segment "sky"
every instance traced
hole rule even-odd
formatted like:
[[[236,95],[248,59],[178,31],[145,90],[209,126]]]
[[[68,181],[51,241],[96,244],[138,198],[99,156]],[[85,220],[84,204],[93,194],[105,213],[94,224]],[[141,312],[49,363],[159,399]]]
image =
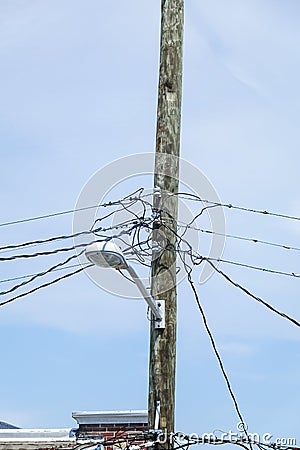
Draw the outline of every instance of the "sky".
[[[110,2],[103,0],[0,0],[0,82],[1,223],[73,209],[82,189],[93,174],[118,159],[154,151],[159,51],[160,1],[134,0]],[[181,157],[203,173],[224,203],[300,217],[298,185],[300,131],[298,124],[300,97],[299,15],[300,5],[296,0],[211,0],[207,2],[188,0],[185,6],[185,27]],[[28,428],[76,426],[71,416],[72,411],[147,409],[149,327],[144,302],[127,300],[102,289],[82,273],[0,308],[1,370],[0,397],[0,419]],[[295,438],[300,446],[299,419],[300,334],[297,327],[258,304],[215,273],[206,283],[197,284],[199,295],[245,421],[252,432],[273,434],[274,438]],[[188,284],[184,280],[178,287],[178,327],[176,401],[176,430],[199,433],[217,430],[236,431],[238,419]],[[233,279],[280,310],[299,320],[298,279],[224,264],[218,266]],[[299,221],[225,208],[226,233],[292,246],[299,247]],[[299,273],[299,255],[296,251],[228,238],[225,245],[223,259],[275,270]],[[72,214],[47,219],[0,227],[0,246],[72,233]],[[43,256],[31,260],[1,261],[1,280],[42,271],[60,259]],[[141,176],[112,190],[111,195],[128,195],[136,184],[151,190],[152,176]],[[207,248],[207,236],[200,235],[200,247]],[[16,283],[0,283],[1,291]]]

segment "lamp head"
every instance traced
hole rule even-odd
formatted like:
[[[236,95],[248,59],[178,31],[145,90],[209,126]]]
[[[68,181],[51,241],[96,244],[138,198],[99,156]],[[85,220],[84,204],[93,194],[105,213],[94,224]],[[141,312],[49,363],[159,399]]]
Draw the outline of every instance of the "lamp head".
[[[127,263],[120,247],[114,243],[110,241],[105,241],[103,242],[95,242],[87,246],[85,253],[86,258],[92,263],[100,267],[107,268],[116,268],[120,269],[128,267]]]

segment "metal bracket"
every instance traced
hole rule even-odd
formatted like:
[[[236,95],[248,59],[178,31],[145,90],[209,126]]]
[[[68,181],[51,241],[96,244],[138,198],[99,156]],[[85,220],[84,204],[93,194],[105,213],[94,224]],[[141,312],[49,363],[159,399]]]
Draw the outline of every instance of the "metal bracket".
[[[156,318],[154,323],[155,325],[155,329],[164,329],[165,327],[165,301],[163,300],[156,300],[155,303],[158,310],[160,311],[162,318],[161,320],[157,319]]]
[[[155,421],[154,428],[156,430],[158,430],[159,425],[160,413],[160,403],[159,399],[156,403],[155,417]]]

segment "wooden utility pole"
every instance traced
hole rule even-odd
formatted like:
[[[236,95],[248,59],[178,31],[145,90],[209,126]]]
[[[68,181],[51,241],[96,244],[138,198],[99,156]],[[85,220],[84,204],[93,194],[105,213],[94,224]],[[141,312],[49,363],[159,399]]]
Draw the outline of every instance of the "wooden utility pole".
[[[180,141],[181,117],[183,37],[184,19],[184,0],[161,0],[161,32],[160,65],[158,96],[154,188],[159,188],[161,195],[154,196],[154,208],[164,210],[153,231],[153,246],[164,245],[164,250],[153,250],[151,291],[154,299],[165,301],[166,316],[165,329],[155,329],[152,322],[150,337],[149,394],[149,426],[152,430],[157,426],[161,429],[165,429],[169,433],[174,431],[175,389],[176,339],[177,298],[176,277],[176,236],[171,230],[177,230],[178,201],[177,196],[168,196],[168,193],[178,193]],[[156,413],[160,408],[159,421]]]

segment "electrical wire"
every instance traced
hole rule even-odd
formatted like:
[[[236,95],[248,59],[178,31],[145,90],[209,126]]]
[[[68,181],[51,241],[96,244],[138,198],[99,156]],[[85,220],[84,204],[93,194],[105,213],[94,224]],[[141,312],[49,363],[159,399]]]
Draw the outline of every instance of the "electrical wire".
[[[281,312],[265,301],[259,297],[254,295],[248,290],[241,285],[235,282],[224,272],[211,262],[215,259],[201,256],[197,253],[194,253],[191,245],[186,241],[171,228],[164,224],[165,228],[166,227],[176,235],[178,239],[177,247],[177,251],[182,261],[187,274],[192,272],[193,267],[195,264],[200,265],[203,261],[207,261],[216,272],[217,272],[233,285],[241,290],[249,296],[255,300],[262,304],[273,312],[282,317],[288,320],[300,328],[300,324],[297,320],[282,312]],[[182,252],[179,247],[181,242],[184,242],[187,246],[189,250]],[[190,256],[191,265],[187,264],[185,257]],[[217,259],[215,260],[219,262],[223,260]]]
[[[251,269],[268,273],[286,276],[294,278],[300,278],[300,274],[293,272],[288,272],[267,268],[248,264],[235,261],[228,260],[220,258],[214,258],[206,256],[201,255],[193,250],[192,248],[184,238],[183,240],[183,235],[177,233],[170,227],[164,223],[163,226],[167,229],[175,234],[178,240],[188,246],[188,250],[182,250],[179,245],[176,250],[177,253],[185,253],[192,257],[194,265],[197,261],[201,262],[203,259],[217,262],[221,262],[237,266]]]
[[[231,209],[258,214],[267,215],[275,217],[282,218],[299,221],[300,217],[290,215],[281,213],[266,211],[268,210],[262,210],[251,208],[234,205],[230,203],[226,204],[227,203],[216,202],[201,198],[201,197],[194,194],[179,192],[174,194],[169,194],[169,196],[177,196],[181,198],[190,199],[201,202],[206,203],[217,206],[226,208]]]
[[[0,280],[0,284],[5,283],[11,282],[33,277],[38,275],[42,272],[38,272],[36,273],[30,274],[16,277],[4,279],[5,280]],[[60,267],[58,268],[53,270],[53,272],[65,270],[82,266],[90,264],[87,262],[88,263],[75,264],[64,267]]]
[[[124,277],[125,279],[134,284],[135,284],[134,280],[133,280],[129,277],[126,275],[125,274],[122,269],[117,268],[116,270],[120,273],[120,275]]]
[[[78,269],[77,270],[62,276],[58,278],[34,288],[29,291],[20,294],[16,296],[5,301],[0,302],[0,307],[1,307],[8,304],[13,302],[16,300],[26,296],[35,292],[43,288],[48,287],[58,282],[68,278],[81,272],[87,268],[91,267],[94,265],[92,264],[89,265]]]
[[[107,236],[103,234],[100,235],[99,233],[96,234],[97,238],[103,237],[100,239],[94,240],[88,243],[83,243],[74,245],[70,247],[65,247],[47,251],[39,252],[28,254],[19,254],[6,257],[0,257],[0,262],[9,261],[19,259],[24,259],[33,258],[41,256],[47,256],[63,252],[68,252],[78,248],[85,247],[90,243],[94,242],[98,242],[107,241],[113,239],[121,239],[121,235],[131,234],[132,230],[133,230],[138,226],[135,224],[128,230],[123,230],[118,234]]]
[[[238,416],[243,426],[243,430],[248,438],[249,441],[249,436],[247,432],[247,428],[242,416],[235,396],[232,389],[229,379],[227,375],[220,355],[218,351],[212,334],[208,325],[204,310],[200,302],[199,296],[195,287],[192,277],[192,272],[194,268],[194,263],[196,259],[198,265],[205,261],[209,262],[213,269],[222,275],[235,286],[243,290],[247,294],[280,316],[290,321],[295,325],[300,326],[300,323],[286,314],[281,312],[260,298],[254,295],[237,283],[233,282],[224,272],[219,269],[212,263],[211,258],[207,258],[195,256],[191,245],[185,240],[175,231],[170,227],[162,224],[177,236],[177,250],[182,261],[187,274],[187,278],[195,297],[205,328],[210,339],[211,344],[214,351],[229,392],[234,404]],[[180,246],[183,242],[187,245],[188,251],[180,251]],[[186,256],[190,257],[191,266],[186,260]],[[253,446],[249,443],[251,450]]]
[[[4,251],[17,249],[25,247],[38,245],[41,244],[51,243],[60,240],[65,240],[85,235],[89,235],[94,233],[97,231],[101,231],[99,230],[96,230],[92,231],[84,231],[72,234],[66,235],[56,236],[49,238],[25,242],[20,244],[16,244],[4,246],[0,247],[0,252]]]
[[[178,228],[183,228],[187,227],[192,230],[199,231],[199,232],[223,237],[230,238],[238,240],[251,242],[261,244],[272,246],[288,250],[300,251],[300,248],[284,244],[274,243],[275,242],[266,241],[255,238],[250,238],[242,236],[235,235],[224,233],[214,232],[216,231],[203,229],[194,226],[190,226],[187,224],[179,223]]]
[[[300,221],[300,217],[290,215],[286,214],[251,208],[234,205],[230,203],[226,203],[216,202],[201,198],[201,197],[194,194],[183,192],[176,193],[168,193],[168,196],[177,196],[184,199],[192,200],[210,204],[211,205],[242,211],[288,219]],[[110,201],[105,203],[78,208],[61,211],[37,216],[0,223],[0,227],[3,227],[13,225],[55,217],[69,214],[82,211],[104,207],[114,206],[120,202],[120,200],[116,201]],[[140,188],[131,194],[121,199],[130,201],[135,200],[139,200],[142,198],[152,195],[148,193],[149,194],[142,195],[144,191],[144,188]],[[137,193],[136,197],[133,196]]]
[[[235,261],[227,260],[220,258],[214,258],[202,256],[200,256],[201,260],[203,258],[206,260],[214,261],[237,266],[251,269],[268,273],[276,274],[290,277],[295,278],[300,278],[300,274],[297,274],[293,272],[288,272],[272,269],[256,266],[251,265],[249,264],[237,262]]]
[[[241,424],[243,425],[243,430],[249,439],[249,436],[247,430],[246,422],[245,422],[241,413],[240,408],[229,379],[219,352],[216,345],[214,338],[210,329],[208,323],[204,310],[201,304],[199,296],[192,278],[192,270],[185,265],[187,276],[188,281],[193,292],[200,313],[202,318],[205,329],[207,333],[220,368],[226,384],[229,393],[234,405],[236,412]],[[253,449],[252,448],[251,443],[249,448]]]
[[[6,226],[20,224],[28,222],[40,220],[69,214],[77,212],[100,208],[103,207],[107,207],[114,206],[120,203],[120,199],[116,201],[110,201],[105,203],[83,207],[75,209],[71,209],[63,211],[36,216],[28,218],[21,219],[0,223],[0,227],[4,227]],[[142,194],[144,192],[144,188],[140,188],[135,191],[122,199],[123,201],[127,200],[131,201],[135,199],[138,200],[141,198],[148,196],[152,194],[145,194],[143,197]],[[139,194],[138,197],[134,197],[135,194]]]
[[[0,257],[0,262],[7,261],[9,261],[19,259],[26,259],[33,258],[41,256],[47,256],[63,252],[67,252],[72,251],[77,248],[85,247],[89,244],[83,243],[82,244],[78,244],[70,247],[59,248],[57,249],[29,254],[24,254],[14,255],[7,257]],[[101,240],[97,240],[98,243]],[[102,239],[105,240],[107,239]],[[94,242],[96,241],[91,241]]]
[[[99,208],[101,206],[105,206],[103,205],[93,205],[95,206],[91,206],[75,209],[62,211],[60,212],[52,213],[38,216],[22,219],[0,223],[0,227],[3,227],[13,225],[20,224],[28,222],[46,219],[63,215],[70,214],[76,212]]]
[[[152,255],[154,250],[152,233],[143,238],[141,234],[143,229],[148,232],[154,227],[159,227],[163,226],[170,231],[175,233],[178,244],[174,250],[181,256],[186,268],[190,268],[206,260],[216,268],[212,261],[221,262],[238,266],[291,277],[296,278],[300,278],[299,274],[286,272],[223,259],[218,259],[202,256],[195,252],[189,244],[184,238],[184,233],[174,232],[172,228],[162,222],[162,215],[168,214],[168,212],[155,208],[147,201],[141,198],[144,189],[140,189],[132,194],[120,200],[102,205],[107,206],[114,206],[121,207],[123,211],[132,215],[130,219],[122,222],[110,227],[104,228],[99,227],[93,230],[85,231],[71,235],[64,235],[53,237],[43,240],[30,241],[25,243],[2,247],[0,249],[9,249],[22,248],[29,245],[67,239],[84,234],[89,234],[93,233],[97,236],[98,241],[116,239],[126,246],[124,250],[127,254],[131,252],[133,257],[138,259],[140,263],[146,266],[150,266]],[[13,255],[8,257],[0,257],[0,261],[7,261],[22,258],[26,259],[41,256],[47,256],[62,252],[67,252],[82,247],[86,247],[87,243],[67,247],[59,248],[48,251],[39,252],[28,254]],[[69,257],[65,262],[60,262],[46,271],[37,273],[30,276],[23,276],[28,280],[0,293],[2,295],[8,294],[19,288],[52,271],[60,269],[77,255]],[[142,213],[138,214],[131,209],[138,201],[142,206]],[[103,233],[107,230],[117,229],[121,227],[121,231],[112,235],[108,236]],[[15,277],[0,281],[0,283],[21,279],[24,277]],[[214,207],[217,205],[214,205],[202,208],[195,218],[199,217],[207,208]],[[166,241],[165,248],[169,251],[174,251]],[[147,217],[148,208],[150,209],[151,217]],[[123,237],[130,238],[130,245]],[[99,222],[104,219],[107,215],[96,220]],[[194,220],[185,226],[191,227]],[[189,256],[190,264],[186,263]],[[282,317],[288,318],[282,313]],[[159,251],[164,250],[161,247]],[[184,249],[185,245],[188,250]]]
[[[105,233],[104,232],[110,231],[121,228],[127,228],[137,224],[137,220],[128,220],[114,226],[106,227],[99,227],[88,231],[84,231],[72,234],[66,235],[56,236],[49,238],[31,241],[28,241],[23,243],[4,246],[0,247],[1,253],[12,250],[25,247],[35,246],[35,245],[51,243],[60,240],[67,240],[73,238],[80,237],[80,236],[93,234],[97,236],[99,232]]]
[[[163,437],[170,450],[189,450],[190,446],[195,445],[235,445],[247,450],[251,449],[251,445],[255,445],[260,450],[267,450],[271,449],[284,450],[300,450],[300,447],[283,445],[272,443],[266,444],[240,434],[237,438],[218,438],[215,434],[213,439],[205,433],[196,435],[183,435],[183,433],[168,433],[167,435],[163,431]],[[105,448],[116,448],[124,450],[140,450],[153,447],[154,449],[160,447],[161,442],[160,437],[161,433],[159,430],[139,432],[134,431],[130,435],[131,427],[127,427],[115,432],[115,436],[99,441],[99,436],[89,436],[89,441],[85,444],[79,443],[74,446],[73,450],[83,450],[94,447],[99,444]],[[79,435],[77,438],[81,439],[84,437]]]
[[[241,290],[246,294],[255,300],[262,304],[273,312],[282,317],[288,320],[298,327],[300,327],[300,322],[286,314],[282,312],[281,312],[265,301],[259,297],[253,294],[247,289],[238,283],[232,280],[227,274],[217,267],[212,263],[211,259],[207,258],[202,258],[205,260],[212,266],[215,271],[221,275],[231,284]]]
[[[175,248],[167,238],[163,245],[157,243],[160,252],[164,250],[177,253],[181,260],[187,275],[187,279],[194,295],[205,328],[238,417],[243,426],[247,442],[234,442],[248,450],[248,446],[252,450],[252,446],[242,414],[213,335],[211,331],[192,276],[194,268],[206,261],[217,272],[233,285],[264,306],[281,317],[300,327],[300,323],[295,319],[280,311],[233,280],[213,262],[221,262],[271,273],[300,278],[299,274],[285,272],[222,259],[216,259],[199,255],[184,237],[188,229],[197,228],[192,225],[208,208],[225,207],[250,212],[297,220],[300,218],[281,214],[207,201],[195,196],[191,199],[209,204],[211,206],[205,206],[188,224],[182,225],[183,232],[175,231],[167,225],[165,217],[173,224],[174,220],[166,211],[155,208],[143,198],[144,189],[140,189],[132,194],[114,202],[32,218],[0,224],[2,226],[36,220],[93,208],[106,207],[117,207],[122,209],[114,209],[107,214],[96,219],[90,230],[83,231],[72,235],[64,235],[0,247],[2,251],[21,249],[29,246],[55,242],[80,236],[93,234],[100,242],[115,239],[125,248],[124,252],[138,258],[141,263],[149,266],[154,253],[157,249],[155,239],[149,231],[164,227],[175,234],[176,239]],[[26,276],[7,279],[0,282],[16,281],[23,278],[29,279],[1,292],[0,295],[6,295],[54,271],[75,268],[77,269],[1,302],[0,307],[75,275],[94,265],[92,264],[79,265],[65,266],[73,259],[83,253],[85,248],[79,254],[75,254],[42,272]],[[7,261],[21,258],[25,259],[41,256],[48,256],[57,253],[71,251],[89,245],[85,243],[48,251],[16,255],[4,258],[0,257],[0,261]],[[110,227],[99,227],[98,225],[115,214],[122,211],[132,216],[130,218]],[[135,441],[120,434],[113,439],[105,441],[105,446],[121,447]],[[237,239],[272,245],[286,249],[300,250],[299,248],[238,236],[223,234],[225,236]],[[186,445],[177,445],[177,449],[182,448],[187,450],[191,444],[190,440]],[[121,230],[109,236],[103,233],[113,230]],[[197,229],[210,234],[222,234],[207,230]],[[132,209],[138,205],[142,210],[138,213]],[[123,276],[128,279],[125,274],[120,271]],[[144,232],[148,233],[145,237]]]
[[[143,242],[148,244],[147,239],[142,241],[140,232],[142,228],[151,229],[151,223],[152,219],[145,219],[146,207],[144,207],[142,216],[133,213],[133,219],[121,222],[114,226],[106,227],[97,227],[96,229],[82,232],[70,235],[62,235],[40,240],[33,241],[33,240],[19,244],[2,247],[2,249],[13,249],[26,247],[37,244],[53,242],[60,240],[68,239],[82,235],[96,234],[96,238],[92,242],[97,242],[108,241],[113,239],[118,240],[128,246],[128,244],[123,237],[130,236],[134,246],[139,245],[140,249]],[[25,259],[56,254],[62,252],[69,252],[84,247],[84,248],[78,255],[76,254],[57,264],[44,271],[26,276],[8,278],[4,280],[0,280],[2,283],[24,279],[26,280],[1,292],[0,295],[6,295],[53,271],[62,270],[63,266],[84,252],[88,243],[81,243],[79,244],[67,247],[52,249],[48,251],[41,251],[34,253],[29,253],[16,254],[6,257],[0,257],[1,262],[19,259]],[[122,199],[122,208],[127,212],[133,212],[129,209],[138,201],[142,202],[141,198],[133,199],[129,197],[127,205]],[[117,233],[109,235],[102,233],[106,230],[119,229]],[[141,261],[143,257],[139,255],[137,249],[133,253],[138,256]],[[119,206],[120,201],[114,203]],[[27,295],[35,290],[25,293]],[[71,267],[76,267],[76,264]],[[1,302],[5,304],[8,302]],[[42,285],[41,287],[47,286]]]
[[[61,269],[62,269],[64,265],[68,264],[69,262],[75,258],[76,258],[82,254],[85,250],[83,250],[77,255],[77,254],[73,255],[65,260],[65,261],[56,264],[45,271],[36,274],[30,277],[29,280],[24,281],[21,283],[16,285],[9,289],[5,291],[0,291],[0,296],[6,295],[32,282],[38,278],[46,275],[56,270]]]

